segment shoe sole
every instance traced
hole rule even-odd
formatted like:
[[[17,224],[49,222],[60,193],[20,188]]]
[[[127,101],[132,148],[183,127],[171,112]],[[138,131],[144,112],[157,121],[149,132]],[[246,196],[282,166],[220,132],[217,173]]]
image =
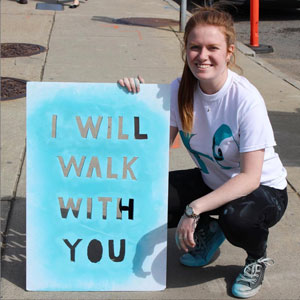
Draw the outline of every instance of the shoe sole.
[[[235,297],[239,298],[243,298],[244,299],[252,297],[256,295],[259,291],[262,285],[260,285],[254,289],[247,292],[242,292],[236,291],[235,292],[234,287],[233,285],[232,292],[232,293]]]

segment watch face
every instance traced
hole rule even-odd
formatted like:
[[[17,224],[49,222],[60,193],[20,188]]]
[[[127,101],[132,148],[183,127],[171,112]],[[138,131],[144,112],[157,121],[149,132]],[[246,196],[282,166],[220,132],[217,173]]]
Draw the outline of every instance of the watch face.
[[[186,209],[186,213],[188,216],[192,216],[193,214],[193,209],[191,207],[187,207]]]

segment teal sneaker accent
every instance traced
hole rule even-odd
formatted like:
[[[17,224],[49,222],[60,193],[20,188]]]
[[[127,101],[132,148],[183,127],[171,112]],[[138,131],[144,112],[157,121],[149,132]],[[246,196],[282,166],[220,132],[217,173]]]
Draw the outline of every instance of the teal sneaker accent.
[[[200,267],[209,264],[212,258],[216,251],[224,241],[225,237],[216,219],[210,218],[210,220],[208,223],[201,225],[201,227],[196,230],[194,234],[194,237],[196,244],[195,248],[180,257],[180,261],[183,265],[193,267]]]
[[[274,260],[264,257],[256,260],[250,257],[247,258],[245,266],[242,271],[238,276],[235,281],[232,287],[232,293],[235,297],[242,298],[248,298],[253,296],[257,294],[262,285],[264,277],[265,270],[268,265],[274,264]]]

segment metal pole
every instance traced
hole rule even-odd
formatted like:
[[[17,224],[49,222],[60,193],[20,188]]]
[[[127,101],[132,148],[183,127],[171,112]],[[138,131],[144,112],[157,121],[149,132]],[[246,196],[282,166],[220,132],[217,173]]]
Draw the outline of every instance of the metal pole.
[[[186,17],[187,1],[185,0],[181,0],[180,11],[180,32],[184,32],[186,21]]]
[[[259,0],[250,0],[250,42],[249,46],[256,52],[254,53],[270,53],[274,51],[272,46],[270,45],[263,45],[259,43]]]
[[[251,26],[250,41],[250,45],[254,47],[258,47],[259,45],[259,0],[251,0],[250,3],[250,22]]]

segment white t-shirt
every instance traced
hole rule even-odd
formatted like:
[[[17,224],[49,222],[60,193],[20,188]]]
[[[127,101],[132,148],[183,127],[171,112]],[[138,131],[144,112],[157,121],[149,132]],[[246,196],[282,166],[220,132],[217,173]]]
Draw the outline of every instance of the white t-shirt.
[[[189,135],[183,134],[181,122],[178,110],[178,91],[180,79],[174,80],[171,85],[171,121],[170,125],[178,128],[183,142],[190,154],[192,158],[201,170],[204,182],[212,189],[216,189],[230,179],[240,173],[240,153],[253,151],[261,149],[265,149],[264,160],[261,179],[261,184],[279,189],[283,189],[287,186],[286,178],[286,171],[273,147],[276,143],[263,98],[255,87],[245,78],[229,70],[227,79],[224,85],[217,93],[210,95],[204,94],[198,85],[194,95],[194,117],[192,133]]]

